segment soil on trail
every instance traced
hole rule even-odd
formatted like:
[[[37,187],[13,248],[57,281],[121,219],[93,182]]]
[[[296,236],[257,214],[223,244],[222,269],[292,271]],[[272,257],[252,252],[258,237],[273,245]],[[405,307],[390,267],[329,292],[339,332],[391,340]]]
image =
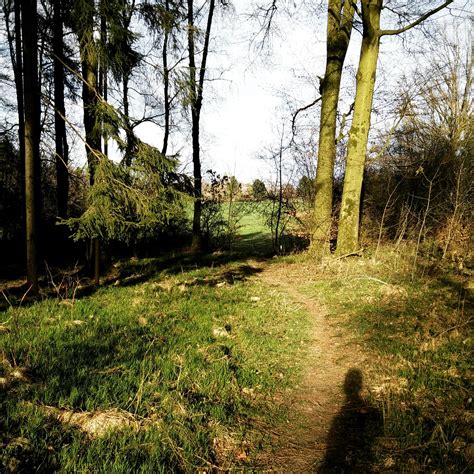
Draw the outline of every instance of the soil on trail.
[[[301,383],[286,394],[282,402],[288,410],[288,420],[272,430],[272,451],[264,453],[260,460],[264,468],[277,471],[301,473],[310,472],[371,472],[372,442],[380,430],[381,418],[379,412],[366,401],[366,390],[364,386],[364,375],[370,361],[346,330],[329,320],[324,306],[302,292],[303,287],[311,283],[312,273],[300,265],[277,264],[266,266],[258,277],[268,286],[288,295],[291,299],[305,308],[311,319],[309,354],[303,361],[304,367]]]

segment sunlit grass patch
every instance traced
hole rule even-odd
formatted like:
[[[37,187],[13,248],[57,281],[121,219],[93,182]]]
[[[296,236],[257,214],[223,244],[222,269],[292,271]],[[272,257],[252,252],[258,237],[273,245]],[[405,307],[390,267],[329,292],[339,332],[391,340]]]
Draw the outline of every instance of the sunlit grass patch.
[[[327,304],[331,321],[344,324],[356,340],[361,340],[372,351],[372,364],[367,369],[373,401],[379,405],[384,415],[384,436],[380,438],[377,447],[379,454],[380,469],[388,468],[403,472],[447,471],[459,472],[471,462],[469,451],[474,441],[469,427],[472,422],[472,374],[471,370],[472,350],[472,301],[465,287],[466,279],[458,275],[431,272],[427,275],[412,272],[410,262],[399,255],[384,255],[377,261],[366,258],[330,262],[317,267],[317,277],[304,289],[308,294],[321,299]]]
[[[271,423],[278,415],[278,410],[269,403],[274,393],[297,381],[305,341],[306,315],[281,295],[269,294],[259,281],[250,277],[259,271],[248,264],[237,262],[219,266],[158,273],[141,283],[101,288],[91,296],[78,299],[66,305],[57,300],[48,299],[25,308],[11,308],[0,315],[9,330],[0,334],[2,387],[0,403],[1,461],[6,471],[43,469],[70,472],[145,472],[194,471],[205,468],[247,465],[265,436],[251,427],[251,420],[258,418]],[[91,436],[86,428],[92,419],[103,424],[100,436]],[[147,266],[154,262],[137,262],[135,266]],[[119,423],[119,413],[127,422]]]

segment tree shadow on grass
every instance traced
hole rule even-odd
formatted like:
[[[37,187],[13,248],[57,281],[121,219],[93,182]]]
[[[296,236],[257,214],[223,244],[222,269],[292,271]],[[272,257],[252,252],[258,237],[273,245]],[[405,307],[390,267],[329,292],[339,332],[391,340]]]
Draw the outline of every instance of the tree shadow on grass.
[[[344,390],[346,398],[344,405],[333,420],[327,439],[325,457],[317,472],[322,473],[368,473],[375,472],[372,467],[374,460],[373,445],[375,438],[381,434],[382,428],[382,416],[378,409],[370,405],[367,400],[363,399],[360,394],[363,384],[362,372],[358,369],[350,369],[346,375],[344,383]]]
[[[95,286],[92,279],[78,278],[79,285],[71,285],[67,292],[62,291],[61,299],[73,298],[77,299],[92,295],[99,289],[110,286],[117,286],[121,287],[137,285],[160,275],[164,277],[200,268],[216,268],[235,263],[241,263],[241,270],[230,270],[223,278],[229,283],[237,280],[241,280],[255,272],[247,270],[252,267],[245,263],[250,259],[261,261],[266,261],[273,256],[273,252],[267,251],[257,251],[253,248],[245,247],[236,251],[214,252],[195,254],[186,251],[174,252],[160,257],[148,259],[129,260],[116,271],[107,273],[101,277],[101,286]],[[58,297],[58,288],[53,288],[47,277],[40,277],[41,297],[34,297],[24,281],[15,281],[10,284],[0,285],[3,297],[0,293],[0,311],[5,310],[11,305],[15,306],[20,305],[24,307],[35,303],[40,299]],[[61,271],[60,268],[55,276],[56,284],[61,281]]]

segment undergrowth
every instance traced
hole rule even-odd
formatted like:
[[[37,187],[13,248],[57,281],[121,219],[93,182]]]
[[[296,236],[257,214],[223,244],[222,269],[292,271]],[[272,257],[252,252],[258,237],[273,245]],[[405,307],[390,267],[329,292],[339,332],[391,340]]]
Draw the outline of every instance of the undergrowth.
[[[361,345],[370,350],[372,364],[364,369],[373,401],[383,413],[384,433],[378,440],[375,450],[378,454],[378,471],[401,472],[467,472],[474,461],[472,394],[472,291],[469,287],[469,275],[457,274],[428,262],[424,267],[421,261],[417,270],[413,272],[411,259],[398,252],[386,248],[376,261],[370,257],[339,260],[330,258],[319,267],[304,291],[326,303],[331,320],[346,327]]]

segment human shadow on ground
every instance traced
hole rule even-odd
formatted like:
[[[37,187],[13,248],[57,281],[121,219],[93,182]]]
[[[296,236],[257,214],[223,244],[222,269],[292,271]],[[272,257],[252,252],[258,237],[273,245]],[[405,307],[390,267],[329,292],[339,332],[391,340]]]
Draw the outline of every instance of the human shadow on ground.
[[[332,422],[326,442],[326,453],[322,463],[318,469],[317,473],[369,473],[374,472],[373,465],[374,460],[373,445],[375,438],[382,433],[382,417],[380,411],[375,407],[370,405],[368,401],[363,399],[360,393],[363,385],[363,376],[361,370],[352,368],[347,372],[344,383],[344,390],[346,399],[343,406]]]

